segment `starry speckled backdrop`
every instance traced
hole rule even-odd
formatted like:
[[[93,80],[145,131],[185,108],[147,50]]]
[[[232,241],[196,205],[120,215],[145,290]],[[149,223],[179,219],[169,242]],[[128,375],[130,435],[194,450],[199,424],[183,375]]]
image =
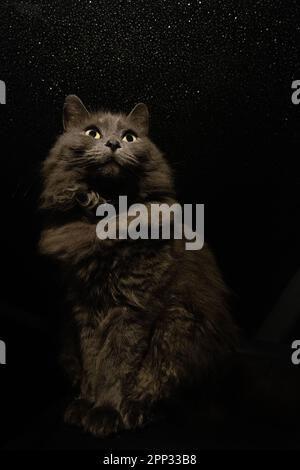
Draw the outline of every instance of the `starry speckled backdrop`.
[[[8,89],[8,105],[1,112],[1,128],[13,136],[16,131],[30,153],[42,157],[60,126],[60,113],[64,96],[71,92],[78,93],[90,107],[100,106],[126,110],[140,100],[147,102],[152,110],[153,132],[163,149],[192,175],[195,161],[203,171],[197,177],[214,181],[216,177],[227,178],[228,182],[277,180],[291,175],[294,154],[275,155],[273,149],[280,145],[297,138],[300,111],[291,105],[291,83],[300,69],[299,50],[299,24],[300,8],[298,0],[237,0],[233,2],[226,0],[135,0],[45,1],[2,1],[0,8],[1,79],[6,80]],[[11,152],[11,158],[16,165],[20,164],[19,152]],[[28,161],[23,158],[21,165],[28,166]]]
[[[151,108],[153,138],[166,153],[176,172],[178,193],[181,201],[206,204],[206,237],[212,245],[223,270],[226,280],[236,294],[235,315],[247,334],[254,333],[272,307],[280,292],[300,265],[299,191],[300,107],[291,103],[291,81],[300,78],[300,5],[298,0],[64,0],[15,1],[1,0],[0,5],[0,78],[7,84],[7,105],[0,105],[0,145],[1,163],[0,198],[1,208],[0,245],[1,261],[0,306],[0,339],[7,341],[9,367],[1,368],[0,393],[1,431],[5,439],[19,432],[31,420],[62,394],[55,354],[59,308],[59,290],[51,271],[36,255],[36,244],[39,234],[39,219],[36,209],[39,182],[38,169],[61,127],[61,111],[65,95],[76,92],[90,108],[104,107],[129,111],[136,102],[145,101]]]
[[[25,1],[2,1],[0,7],[0,42],[1,52],[0,79],[7,83],[7,105],[0,107],[1,173],[0,197],[3,204],[2,216],[7,222],[1,236],[7,249],[2,260],[5,276],[3,296],[27,308],[40,310],[41,300],[33,287],[44,282],[34,263],[35,244],[38,234],[34,200],[31,196],[38,179],[38,165],[45,156],[57,133],[61,131],[61,110],[65,95],[76,92],[90,108],[104,107],[129,111],[136,102],[144,101],[149,105],[152,116],[152,136],[166,153],[176,172],[178,192],[182,201],[207,203],[206,232],[217,253],[228,281],[243,300],[244,322],[256,325],[277,297],[279,291],[299,264],[298,229],[299,198],[298,193],[300,108],[291,103],[291,82],[300,77],[299,36],[300,5],[297,0],[155,0]],[[16,275],[20,295],[14,299]]]

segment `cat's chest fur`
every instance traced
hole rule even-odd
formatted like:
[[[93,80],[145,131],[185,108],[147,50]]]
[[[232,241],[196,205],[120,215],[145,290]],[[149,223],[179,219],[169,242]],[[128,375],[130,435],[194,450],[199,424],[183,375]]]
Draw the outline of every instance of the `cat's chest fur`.
[[[168,244],[157,244],[150,247],[141,243],[129,243],[118,246],[112,250],[91,260],[87,260],[80,268],[75,275],[76,281],[71,293],[73,297],[89,310],[96,310],[104,316],[106,311],[117,306],[126,306],[141,309],[146,308],[151,302],[155,302],[164,296],[158,294],[162,289],[169,276],[172,263],[171,248]]]

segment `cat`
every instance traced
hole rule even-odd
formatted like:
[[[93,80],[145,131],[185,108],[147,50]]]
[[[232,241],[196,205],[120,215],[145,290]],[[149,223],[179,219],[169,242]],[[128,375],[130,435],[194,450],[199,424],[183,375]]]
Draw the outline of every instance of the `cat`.
[[[238,333],[227,307],[228,292],[211,251],[206,245],[199,251],[186,251],[183,240],[167,239],[151,240],[100,240],[96,235],[96,207],[105,201],[115,205],[120,195],[127,195],[129,203],[144,203],[149,209],[152,203],[173,204],[176,200],[172,172],[166,159],[149,137],[149,112],[146,104],[138,103],[129,114],[105,112],[89,112],[77,96],[69,95],[65,101],[63,115],[64,132],[59,137],[42,166],[43,187],[40,205],[45,221],[39,244],[40,253],[54,259],[59,268],[65,285],[67,302],[66,325],[63,341],[65,349],[62,353],[62,359],[77,396],[65,411],[65,422],[80,426],[87,432],[99,437],[143,426],[154,419],[158,404],[171,402],[182,390],[204,385],[208,377],[220,374],[237,341]]]

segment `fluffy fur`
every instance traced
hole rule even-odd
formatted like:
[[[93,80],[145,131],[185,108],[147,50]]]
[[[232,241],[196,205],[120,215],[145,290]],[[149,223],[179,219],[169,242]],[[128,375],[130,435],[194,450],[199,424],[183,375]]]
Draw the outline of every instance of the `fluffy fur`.
[[[64,279],[68,306],[66,310],[67,326],[64,338],[64,364],[78,395],[66,410],[65,419],[68,423],[79,425],[92,434],[102,437],[123,429],[133,429],[146,423],[159,403],[170,400],[183,388],[205,383],[208,376],[219,374],[235,342],[236,330],[225,306],[227,291],[212,254],[206,246],[200,251],[186,251],[183,240],[99,240],[96,235],[95,207],[104,200],[117,204],[118,195],[128,195],[129,203],[138,202],[149,204],[155,202],[171,204],[176,201],[171,172],[166,160],[148,136],[148,111],[146,105],[138,104],[129,115],[104,112],[89,113],[77,96],[68,96],[64,108],[64,133],[60,136],[43,165],[43,178],[44,188],[41,199],[41,208],[45,214],[45,225],[40,242],[40,252],[56,260]],[[85,134],[86,129],[98,129],[102,138],[97,139]],[[124,140],[124,134],[129,131],[137,138],[130,143]]]

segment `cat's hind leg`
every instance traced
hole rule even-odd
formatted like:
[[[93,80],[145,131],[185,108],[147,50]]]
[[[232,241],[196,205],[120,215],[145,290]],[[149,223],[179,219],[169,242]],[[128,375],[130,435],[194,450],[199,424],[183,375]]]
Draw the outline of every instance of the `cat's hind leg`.
[[[180,391],[181,387],[192,386],[195,382],[204,384],[209,377],[222,368],[222,362],[230,353],[234,335],[229,327],[227,332],[226,328],[219,325],[213,319],[201,314],[196,315],[182,306],[170,306],[156,325],[141,367],[135,376],[128,383],[127,392],[121,406],[121,413],[126,429],[138,427],[147,422],[160,403],[172,400]]]
[[[94,394],[95,402],[94,407],[89,410],[85,417],[83,424],[84,430],[98,437],[105,437],[125,428],[120,411],[120,406],[123,400],[124,383],[126,383],[127,377],[135,373],[139,368],[140,362],[147,345],[146,334],[149,328],[145,325],[143,321],[138,321],[139,314],[127,307],[117,307],[110,310],[107,314],[97,333],[97,344],[102,344],[95,362],[96,366],[93,376],[95,383],[95,390]]]

